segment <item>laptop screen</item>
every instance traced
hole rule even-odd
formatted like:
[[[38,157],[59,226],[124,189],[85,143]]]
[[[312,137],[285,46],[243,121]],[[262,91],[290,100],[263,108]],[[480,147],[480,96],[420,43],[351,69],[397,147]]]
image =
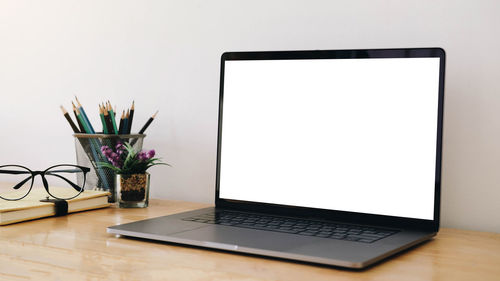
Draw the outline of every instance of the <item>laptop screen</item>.
[[[429,220],[434,219],[434,201],[436,177],[436,144],[438,136],[438,112],[440,57],[417,57],[410,58],[291,59],[223,60],[223,107],[219,162],[219,198],[226,199],[401,217]]]

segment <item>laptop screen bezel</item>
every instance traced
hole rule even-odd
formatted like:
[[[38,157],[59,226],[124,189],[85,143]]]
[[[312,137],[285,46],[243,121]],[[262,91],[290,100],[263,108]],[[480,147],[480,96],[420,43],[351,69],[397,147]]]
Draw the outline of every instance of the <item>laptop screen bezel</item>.
[[[438,231],[440,219],[441,168],[442,154],[443,111],[444,95],[445,52],[442,48],[407,48],[403,49],[373,49],[339,50],[290,51],[238,52],[227,52],[222,54],[221,61],[218,126],[217,145],[215,208],[228,208],[232,209],[302,217],[340,221],[403,228],[409,228],[432,231]],[[220,167],[221,157],[224,90],[224,71],[225,61],[238,60],[255,60],[320,59],[347,59],[370,58],[418,58],[421,57],[434,57],[440,59],[439,80],[437,133],[436,146],[435,184],[434,201],[434,220],[428,220],[400,217],[341,211],[274,204],[227,199],[220,198]]]

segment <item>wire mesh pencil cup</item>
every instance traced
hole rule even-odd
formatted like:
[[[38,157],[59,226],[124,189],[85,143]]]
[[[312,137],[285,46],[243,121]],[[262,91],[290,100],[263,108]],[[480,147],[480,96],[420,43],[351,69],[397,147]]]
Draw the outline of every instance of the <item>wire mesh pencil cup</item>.
[[[119,142],[123,143],[127,142],[131,144],[134,150],[138,151],[142,150],[143,140],[146,135],[142,134],[114,135],[115,134],[72,134],[75,138],[76,157],[78,165],[88,167],[91,169],[87,176],[85,185],[85,189],[107,191],[111,193],[108,198],[108,202],[112,203],[116,202],[116,197],[115,174],[113,170],[99,165],[99,162],[108,162],[108,161],[101,151],[101,147],[105,145],[109,147],[114,148]]]

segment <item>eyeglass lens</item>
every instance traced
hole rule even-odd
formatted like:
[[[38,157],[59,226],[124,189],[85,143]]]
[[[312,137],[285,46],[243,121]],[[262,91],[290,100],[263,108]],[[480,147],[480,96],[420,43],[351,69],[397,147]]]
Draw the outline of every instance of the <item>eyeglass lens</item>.
[[[61,199],[70,199],[76,197],[83,191],[83,187],[78,186],[78,182],[84,182],[84,171],[80,168],[76,166],[64,165],[59,165],[46,170],[44,174],[43,174],[48,186],[48,191],[51,196]]]
[[[8,166],[0,166],[0,197],[7,200],[16,200],[25,197],[30,191],[32,184],[33,180],[31,172],[26,168],[17,166],[6,165]]]

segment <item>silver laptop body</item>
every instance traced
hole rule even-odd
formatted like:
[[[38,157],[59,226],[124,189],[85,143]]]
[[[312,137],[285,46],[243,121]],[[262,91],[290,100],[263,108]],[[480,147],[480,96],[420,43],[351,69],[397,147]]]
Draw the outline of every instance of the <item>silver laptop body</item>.
[[[255,52],[228,52],[221,56],[221,72],[215,207],[208,208],[108,227],[109,233],[201,247],[350,268],[364,268],[433,237],[439,229],[439,221],[445,53],[441,48]]]

